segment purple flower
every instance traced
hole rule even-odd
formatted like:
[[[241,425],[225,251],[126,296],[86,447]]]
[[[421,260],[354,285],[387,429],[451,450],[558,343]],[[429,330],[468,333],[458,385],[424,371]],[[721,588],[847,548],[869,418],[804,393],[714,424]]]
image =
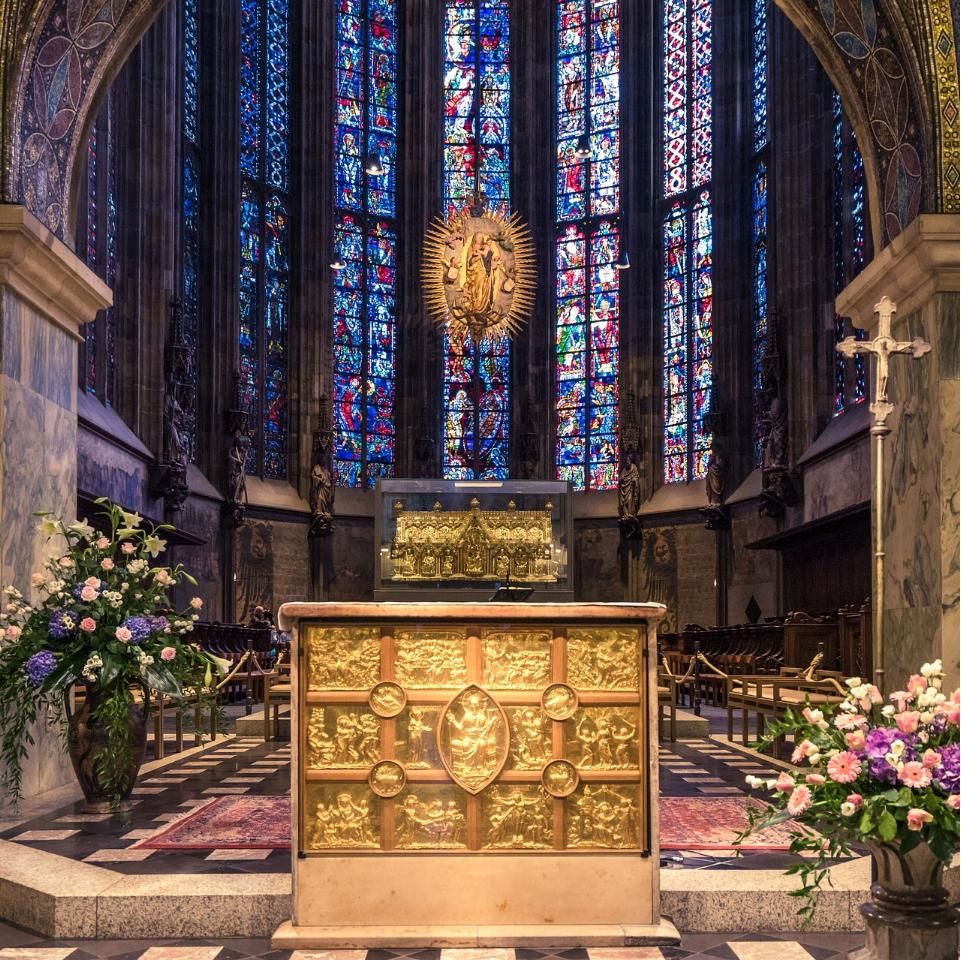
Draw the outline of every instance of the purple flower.
[[[131,631],[131,643],[136,644],[141,644],[157,629],[154,622],[155,618],[147,615],[135,615],[127,617],[121,624]]]
[[[25,664],[25,670],[32,686],[37,687],[57,668],[57,661],[54,655],[48,650],[41,650],[28,658]]]
[[[891,748],[895,741],[901,741],[906,746],[901,758],[905,763],[917,759],[917,753],[915,749],[916,739],[913,735],[905,734],[893,727],[881,727],[870,730],[866,737],[865,752],[871,777],[877,781],[893,785],[897,784],[897,770],[884,758],[892,752]]]
[[[961,775],[959,775],[959,744],[953,743],[939,748],[941,756],[941,761],[939,765],[934,771],[934,779],[938,786],[948,794],[959,794],[959,785],[961,785]]]
[[[76,618],[71,612],[60,609],[56,609],[51,613],[48,629],[49,634],[53,639],[60,640],[66,639],[73,635],[76,625]]]
[[[869,759],[868,763],[868,767],[871,778],[879,782],[895,785],[897,781],[897,769],[890,764],[883,757],[877,758]]]

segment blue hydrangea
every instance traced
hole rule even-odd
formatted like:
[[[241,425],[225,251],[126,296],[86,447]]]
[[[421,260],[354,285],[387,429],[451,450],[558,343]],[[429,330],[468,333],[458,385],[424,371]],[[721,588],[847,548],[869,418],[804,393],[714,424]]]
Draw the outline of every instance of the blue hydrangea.
[[[53,611],[50,618],[48,630],[51,637],[58,640],[63,640],[72,636],[76,626],[76,617],[69,611],[58,609]]]
[[[156,618],[148,615],[135,615],[127,617],[121,625],[130,630],[132,636],[130,642],[136,644],[141,644],[153,633],[157,631]]]
[[[29,657],[24,666],[30,683],[35,687],[39,686],[57,667],[57,661],[54,655],[48,650],[42,650]]]

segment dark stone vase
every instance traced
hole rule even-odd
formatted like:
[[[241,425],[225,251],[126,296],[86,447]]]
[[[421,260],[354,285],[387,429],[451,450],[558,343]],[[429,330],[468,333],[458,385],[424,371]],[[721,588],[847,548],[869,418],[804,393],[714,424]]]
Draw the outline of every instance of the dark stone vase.
[[[871,900],[858,908],[865,922],[866,944],[864,948],[849,955],[852,960],[922,960],[957,960],[959,939],[959,913],[957,905],[949,905],[949,894],[942,884],[944,867],[924,841],[905,854],[897,842],[869,844],[877,870],[877,881],[871,885]]]
[[[144,704],[131,703],[128,710],[128,725],[131,737],[131,747],[128,768],[128,784],[117,809],[111,806],[111,797],[100,782],[97,760],[107,743],[106,733],[94,715],[99,704],[100,695],[89,687],[86,697],[78,709],[72,712],[68,711],[68,752],[77,778],[86,801],[82,811],[88,813],[108,813],[115,809],[121,811],[130,810],[129,797],[144,759],[147,736],[147,712]]]

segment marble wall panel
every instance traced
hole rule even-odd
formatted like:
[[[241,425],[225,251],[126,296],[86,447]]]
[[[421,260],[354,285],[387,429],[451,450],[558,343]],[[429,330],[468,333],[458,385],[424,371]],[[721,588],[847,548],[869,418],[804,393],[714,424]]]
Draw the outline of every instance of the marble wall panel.
[[[871,470],[869,440],[865,437],[859,441],[805,467],[803,478],[804,497],[803,512],[804,523],[814,520],[870,499],[871,493]]]
[[[80,489],[96,496],[104,496],[142,514],[157,517],[162,514],[162,502],[150,497],[148,493],[149,466],[141,457],[80,426],[77,451],[78,483]]]
[[[345,517],[337,517],[332,535],[323,544],[325,559],[326,598],[330,600],[347,601],[368,601],[373,599],[374,575],[374,524],[372,519]]]

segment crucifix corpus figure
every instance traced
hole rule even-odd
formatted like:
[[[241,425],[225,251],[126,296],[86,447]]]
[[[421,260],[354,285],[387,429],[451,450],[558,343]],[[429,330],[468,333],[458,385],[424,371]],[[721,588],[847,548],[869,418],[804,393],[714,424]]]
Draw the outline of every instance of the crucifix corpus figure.
[[[883,457],[884,439],[891,432],[886,420],[894,408],[887,394],[890,358],[897,354],[910,354],[917,359],[931,351],[931,345],[919,337],[909,341],[899,341],[891,335],[892,318],[898,309],[896,304],[885,295],[873,308],[878,316],[878,335],[869,341],[848,337],[836,346],[837,351],[848,357],[863,354],[873,355],[875,359],[873,391],[874,398],[869,408],[874,417],[871,433],[875,443],[873,508],[874,538],[873,659],[876,685],[883,691],[884,686],[883,639],[884,585],[884,549],[882,516],[885,490],[885,474]]]

